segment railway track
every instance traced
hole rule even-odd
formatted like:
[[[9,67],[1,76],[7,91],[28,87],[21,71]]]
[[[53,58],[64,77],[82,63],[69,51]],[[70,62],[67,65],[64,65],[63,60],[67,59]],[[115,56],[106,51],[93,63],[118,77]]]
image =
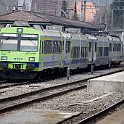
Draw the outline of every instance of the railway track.
[[[0,82],[0,89],[8,88],[14,86],[19,86],[28,84],[28,82],[15,83],[9,83],[5,82],[3,85],[3,81],[1,84]]]
[[[35,102],[38,102],[42,100],[42,101],[48,99],[62,95],[69,92],[83,88],[87,87],[86,86],[86,82],[87,80],[102,76],[118,72],[123,71],[124,69],[119,69],[121,70],[111,71],[105,74],[103,74],[92,76],[88,78],[84,78],[86,79],[76,81],[69,83],[59,85],[47,88],[45,88],[41,89],[26,93],[15,96],[8,97],[6,98],[0,99],[0,113],[5,113],[5,112],[20,108],[21,107],[22,107],[26,106]]]
[[[97,119],[98,118],[103,115],[105,115],[105,114],[119,106],[119,105],[124,104],[124,99],[121,100],[117,102],[118,103],[113,104],[110,106],[102,110],[96,110],[94,113],[94,111],[90,113],[81,112],[76,115],[70,117],[64,120],[61,120],[63,121],[56,123],[59,124],[89,124],[93,122],[93,120]]]
[[[2,99],[0,99],[0,113],[1,113],[12,110],[16,108],[17,109],[18,107],[22,107],[33,103],[36,102],[40,101],[41,100],[43,101],[44,100],[58,96],[74,90],[77,90],[82,88],[86,88],[86,83],[83,83],[81,82],[77,84],[72,83],[68,84],[65,84],[57,86],[46,88],[39,90],[23,94],[16,96],[6,98]]]

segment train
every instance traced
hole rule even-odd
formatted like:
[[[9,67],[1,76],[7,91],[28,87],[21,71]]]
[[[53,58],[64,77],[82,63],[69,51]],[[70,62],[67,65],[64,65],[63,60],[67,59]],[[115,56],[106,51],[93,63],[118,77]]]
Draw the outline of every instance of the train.
[[[30,79],[41,78],[45,75],[51,75],[59,73],[65,73],[68,67],[71,70],[80,69],[84,69],[92,66],[96,67],[104,65],[111,66],[115,66],[119,65],[122,61],[122,42],[120,38],[121,37],[104,34],[91,34],[73,33],[58,31],[53,30],[41,29],[36,28],[36,26],[32,27],[28,26],[12,26],[8,27],[3,27],[0,32],[0,60],[1,58],[0,65],[0,77],[6,79]]]

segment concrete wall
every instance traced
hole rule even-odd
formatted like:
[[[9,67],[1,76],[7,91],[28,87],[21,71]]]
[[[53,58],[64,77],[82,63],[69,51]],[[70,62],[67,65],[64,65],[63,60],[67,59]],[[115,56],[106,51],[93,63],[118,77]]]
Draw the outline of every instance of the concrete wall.
[[[89,81],[88,84],[87,91],[90,92],[97,92],[102,93],[117,92],[124,93],[124,82],[120,82],[106,81],[97,81],[93,80],[95,81]]]
[[[108,76],[104,76],[99,78],[89,80],[88,82],[87,91],[90,92],[95,92],[104,93],[115,92],[124,93],[124,72],[119,72],[121,73],[113,74]]]

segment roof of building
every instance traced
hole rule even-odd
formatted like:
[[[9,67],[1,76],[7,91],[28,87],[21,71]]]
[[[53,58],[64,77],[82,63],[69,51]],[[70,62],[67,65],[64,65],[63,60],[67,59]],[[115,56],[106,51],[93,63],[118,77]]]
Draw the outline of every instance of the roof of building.
[[[44,18],[43,20],[41,17],[40,17],[31,13],[32,12],[26,11],[21,10],[19,11],[14,11],[10,13],[5,14],[0,16],[0,20],[3,21],[21,21],[36,22],[49,22],[49,20]]]
[[[2,22],[6,22],[21,21],[28,21],[30,24],[30,22],[37,23],[53,24],[60,25],[67,27],[85,28],[95,29],[99,29],[93,25],[92,24],[87,22],[83,22],[76,20],[69,19],[62,17],[55,16],[43,15],[39,13],[35,13],[30,11],[19,10],[21,11],[16,11],[0,16],[0,21]]]

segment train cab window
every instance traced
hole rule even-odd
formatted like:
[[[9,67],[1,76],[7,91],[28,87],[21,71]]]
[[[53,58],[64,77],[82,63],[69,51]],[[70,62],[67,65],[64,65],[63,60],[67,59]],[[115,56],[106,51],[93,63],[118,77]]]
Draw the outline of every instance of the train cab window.
[[[18,42],[18,38],[16,34],[1,34],[0,39],[0,50],[2,50],[5,51],[3,50],[10,51],[17,51]]]
[[[17,49],[19,50],[20,48],[20,51],[34,51],[34,52],[38,51],[38,35],[32,34],[22,34],[18,36],[20,37],[20,43],[17,44],[21,45],[18,47],[21,47]]]
[[[70,51],[70,41],[66,41],[66,53],[69,53]]]

